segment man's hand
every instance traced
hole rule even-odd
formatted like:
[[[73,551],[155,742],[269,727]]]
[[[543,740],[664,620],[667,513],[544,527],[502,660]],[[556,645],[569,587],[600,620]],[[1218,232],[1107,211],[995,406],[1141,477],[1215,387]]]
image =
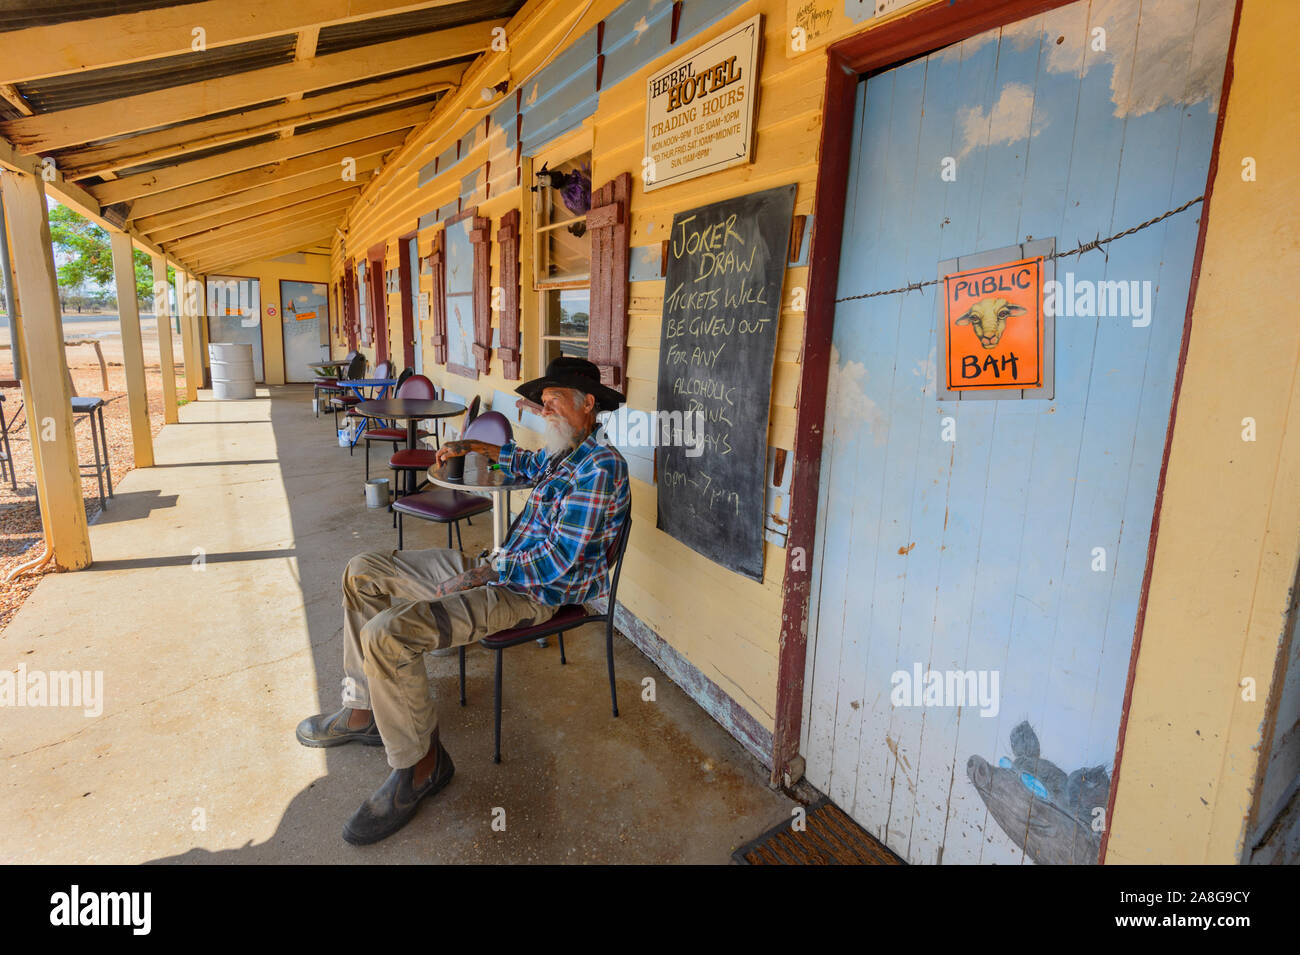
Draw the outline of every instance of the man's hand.
[[[494,463],[499,459],[500,446],[489,444],[485,442],[469,439],[471,440],[458,440],[446,442],[438,451],[436,455],[436,461],[439,466],[449,458],[462,456],[471,452],[479,453],[487,457]]]
[[[432,594],[432,600],[456,592],[477,588],[499,578],[497,572],[490,564],[484,564],[443,582],[435,587]]]

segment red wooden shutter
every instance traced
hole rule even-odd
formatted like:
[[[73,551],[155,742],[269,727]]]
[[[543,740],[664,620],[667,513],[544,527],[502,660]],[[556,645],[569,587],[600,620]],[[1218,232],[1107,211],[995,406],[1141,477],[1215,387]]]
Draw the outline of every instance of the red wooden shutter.
[[[386,246],[383,242],[369,249],[367,272],[367,281],[370,291],[372,320],[370,324],[376,347],[376,364],[389,359],[389,338],[387,325],[385,279],[385,268]]]
[[[350,258],[345,264],[343,283],[344,326],[347,337],[349,351],[356,351],[358,347],[358,340],[359,322],[356,281],[355,264]]]
[[[446,365],[447,361],[447,323],[446,300],[445,243],[445,230],[440,230],[434,237],[429,259],[432,270],[431,310],[433,321],[433,333],[431,337],[434,353],[434,363]]]
[[[490,220],[485,217],[474,216],[471,221],[470,239],[474,250],[473,300],[475,335],[473,350],[477,370],[483,374],[489,374],[492,336],[491,327],[490,257]]]
[[[520,289],[519,236],[520,214],[519,209],[512,209],[503,216],[497,237],[499,245],[500,265],[500,283],[503,291],[500,312],[500,355],[502,359],[504,377],[508,380],[520,379]]]
[[[587,224],[591,239],[591,275],[588,358],[600,368],[602,383],[621,390],[625,388],[627,349],[628,293],[631,175],[625,172],[593,192]]]

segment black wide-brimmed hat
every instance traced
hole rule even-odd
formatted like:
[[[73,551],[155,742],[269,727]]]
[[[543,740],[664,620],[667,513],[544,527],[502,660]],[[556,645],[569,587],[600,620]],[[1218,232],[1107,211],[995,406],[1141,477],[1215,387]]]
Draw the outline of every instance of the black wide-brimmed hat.
[[[597,408],[603,411],[613,411],[626,400],[624,395],[604,385],[601,381],[598,367],[588,360],[571,356],[560,356],[550,362],[543,377],[534,379],[517,386],[516,392],[534,403],[542,404],[542,391],[547,387],[573,389],[595,396]]]

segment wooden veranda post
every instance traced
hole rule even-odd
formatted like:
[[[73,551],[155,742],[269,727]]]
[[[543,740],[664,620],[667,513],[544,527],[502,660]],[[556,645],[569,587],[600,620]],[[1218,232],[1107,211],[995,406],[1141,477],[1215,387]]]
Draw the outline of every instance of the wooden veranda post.
[[[177,305],[177,313],[180,320],[184,364],[186,377],[185,388],[186,399],[191,402],[197,400],[197,351],[194,340],[193,311],[187,299],[188,286],[192,279],[189,274],[178,269],[175,272],[175,289]]]
[[[21,334],[15,336],[15,347],[20,349],[28,412],[28,426],[36,464],[36,481],[45,533],[59,567],[70,570],[84,568],[92,562],[75,436],[56,276],[53,258],[44,185],[40,178],[6,170],[0,173],[0,187],[9,224],[14,279],[21,305]],[[11,316],[15,329],[20,318]]]
[[[166,424],[179,423],[178,415],[169,295],[169,284],[167,280],[167,263],[164,257],[155,254],[152,258],[152,267],[154,282],[154,310],[157,325],[164,406],[164,420]]]
[[[131,237],[125,233],[114,231],[110,234],[123,350],[129,414],[133,443],[135,467],[151,467],[154,463],[151,429],[148,412],[144,357],[141,334],[133,256],[133,245]]]

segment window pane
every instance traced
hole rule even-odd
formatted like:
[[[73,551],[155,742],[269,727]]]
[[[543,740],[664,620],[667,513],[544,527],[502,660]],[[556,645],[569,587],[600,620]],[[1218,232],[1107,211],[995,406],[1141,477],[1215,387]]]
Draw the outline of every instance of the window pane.
[[[590,204],[591,189],[590,174],[590,153],[583,154],[537,173],[537,193],[536,252],[538,281],[580,281],[588,278],[590,271],[590,239],[585,220]]]

